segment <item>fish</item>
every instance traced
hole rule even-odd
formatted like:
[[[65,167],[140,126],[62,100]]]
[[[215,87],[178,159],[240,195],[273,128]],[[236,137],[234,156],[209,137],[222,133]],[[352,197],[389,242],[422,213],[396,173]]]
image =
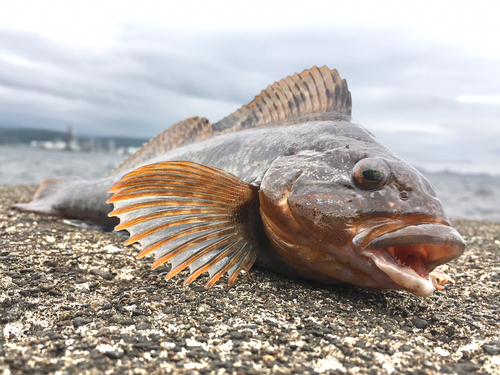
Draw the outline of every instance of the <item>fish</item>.
[[[248,273],[254,264],[289,277],[304,278],[327,284],[344,283],[375,290],[400,290],[424,297],[454,280],[438,267],[460,256],[465,251],[465,242],[459,233],[452,227],[432,186],[420,172],[397,156],[366,129],[352,121],[352,101],[346,80],[341,78],[336,70],[314,67],[276,82],[266,88],[250,103],[214,124],[204,118],[194,117],[173,125],[146,144],[103,179],[92,181],[74,177],[46,179],[40,186],[31,202],[14,205],[19,210],[88,221],[105,228],[130,232],[125,244],[140,243],[141,249],[138,258],[154,253],[152,269],[171,262],[168,279],[189,268],[186,285],[208,272],[206,287],[210,288],[226,273],[230,287],[242,272]]]

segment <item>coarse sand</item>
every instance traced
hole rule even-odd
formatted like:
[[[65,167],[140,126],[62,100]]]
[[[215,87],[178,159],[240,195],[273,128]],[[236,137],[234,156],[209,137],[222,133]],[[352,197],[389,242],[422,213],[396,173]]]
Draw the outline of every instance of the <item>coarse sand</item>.
[[[72,374],[76,373],[179,374],[406,374],[471,373],[500,374],[500,224],[459,219],[452,222],[467,242],[466,254],[442,268],[457,281],[427,298],[419,298],[404,292],[391,291],[377,292],[344,285],[326,286],[311,282],[289,278],[258,268],[251,269],[251,278],[241,274],[232,288],[227,287],[225,277],[209,290],[202,289],[206,276],[185,288],[182,283],[185,273],[166,281],[167,265],[151,271],[151,258],[136,259],[138,246],[123,246],[124,236],[76,225],[62,219],[10,210],[11,203],[30,201],[36,186],[0,186],[0,374]]]

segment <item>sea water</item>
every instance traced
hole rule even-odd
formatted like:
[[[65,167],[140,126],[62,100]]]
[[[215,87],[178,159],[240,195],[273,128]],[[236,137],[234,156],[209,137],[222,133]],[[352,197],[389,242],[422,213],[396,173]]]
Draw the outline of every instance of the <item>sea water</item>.
[[[52,151],[24,146],[1,146],[0,151],[0,184],[38,184],[48,177],[71,176],[79,176],[89,180],[102,178],[114,169],[126,156],[109,153],[79,153],[67,151]],[[485,173],[476,173],[480,171],[491,171],[490,166],[474,164],[474,168],[467,169],[462,166],[455,168],[447,164],[427,160],[425,163],[413,162],[416,167],[422,171],[434,187],[446,211],[449,216],[500,222],[500,175],[493,175]],[[473,173],[456,173],[448,170],[468,171]]]

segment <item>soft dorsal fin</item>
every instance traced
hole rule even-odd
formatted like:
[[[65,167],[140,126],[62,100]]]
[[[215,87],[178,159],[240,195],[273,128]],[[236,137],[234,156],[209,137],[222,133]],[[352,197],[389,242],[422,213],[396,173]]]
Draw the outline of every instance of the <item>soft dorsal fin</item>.
[[[227,133],[244,129],[264,126],[285,121],[304,115],[325,112],[336,112],[350,116],[352,106],[351,95],[348,89],[346,81],[341,79],[337,71],[324,66],[320,68],[314,67],[299,74],[295,74],[275,83],[264,90],[250,103],[213,125],[214,133]]]
[[[124,172],[142,164],[151,159],[177,147],[190,143],[203,140],[214,136],[212,125],[206,118],[193,117],[178,123],[170,127],[145,144],[110,173],[113,174]]]

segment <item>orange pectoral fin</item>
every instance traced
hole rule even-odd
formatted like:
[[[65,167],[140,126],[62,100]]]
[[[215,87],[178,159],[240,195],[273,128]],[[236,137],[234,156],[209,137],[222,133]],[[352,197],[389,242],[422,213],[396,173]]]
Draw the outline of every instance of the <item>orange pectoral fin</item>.
[[[110,191],[114,195],[107,201],[114,204],[114,210],[108,215],[119,217],[120,223],[115,229],[127,229],[132,236],[125,243],[139,242],[143,248],[138,257],[154,252],[157,258],[152,267],[155,268],[167,261],[171,261],[172,267],[166,278],[171,278],[186,268],[190,268],[191,274],[186,280],[187,285],[207,270],[211,274],[207,287],[211,286],[225,273],[229,273],[229,282],[231,286],[242,269],[249,270],[255,261],[258,251],[258,246],[253,233],[248,229],[254,226],[252,222],[258,214],[258,193],[255,187],[222,170],[185,161],[159,163],[145,166],[137,169],[124,176]]]

